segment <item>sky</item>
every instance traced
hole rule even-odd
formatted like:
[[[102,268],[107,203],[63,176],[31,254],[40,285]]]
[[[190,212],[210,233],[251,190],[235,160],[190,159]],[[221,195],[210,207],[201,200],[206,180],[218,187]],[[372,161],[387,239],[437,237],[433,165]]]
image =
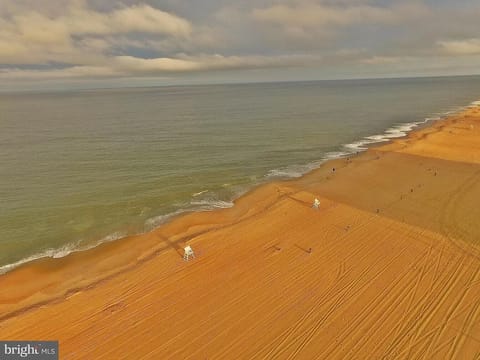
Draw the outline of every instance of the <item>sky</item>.
[[[480,74],[480,2],[476,0],[244,0],[119,0],[0,0],[0,91],[23,89],[104,87],[236,82],[431,76]]]

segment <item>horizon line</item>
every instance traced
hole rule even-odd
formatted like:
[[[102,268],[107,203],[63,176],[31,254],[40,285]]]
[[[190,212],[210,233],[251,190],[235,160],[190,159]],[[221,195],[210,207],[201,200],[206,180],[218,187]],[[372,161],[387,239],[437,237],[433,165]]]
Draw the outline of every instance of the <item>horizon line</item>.
[[[97,87],[93,86],[82,87],[38,89],[10,89],[6,90],[0,89],[0,95],[4,95],[24,93],[47,93],[70,92],[76,92],[102,90],[142,89],[148,89],[172,87],[212,86],[239,85],[270,84],[293,83],[335,82],[350,81],[385,80],[419,79],[438,78],[479,77],[480,73],[475,74],[440,75],[418,75],[396,76],[362,77],[351,77],[328,79],[325,78],[321,79],[275,80],[255,81],[222,81],[218,82],[212,81],[184,83],[172,84],[139,85],[101,86]]]

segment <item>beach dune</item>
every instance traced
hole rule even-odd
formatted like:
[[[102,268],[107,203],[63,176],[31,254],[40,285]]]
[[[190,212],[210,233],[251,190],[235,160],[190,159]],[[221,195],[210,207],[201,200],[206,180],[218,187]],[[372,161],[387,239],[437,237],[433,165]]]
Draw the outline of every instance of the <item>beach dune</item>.
[[[0,339],[59,340],[61,358],[73,359],[480,359],[480,206],[480,108],[473,107],[403,137],[353,157],[332,160],[302,178],[263,185],[241,197],[232,208],[181,216],[150,233],[128,238],[59,259],[43,259],[18,268],[0,277]],[[189,262],[183,261],[183,246],[191,245],[197,257]],[[319,210],[311,208],[315,197],[322,201]]]

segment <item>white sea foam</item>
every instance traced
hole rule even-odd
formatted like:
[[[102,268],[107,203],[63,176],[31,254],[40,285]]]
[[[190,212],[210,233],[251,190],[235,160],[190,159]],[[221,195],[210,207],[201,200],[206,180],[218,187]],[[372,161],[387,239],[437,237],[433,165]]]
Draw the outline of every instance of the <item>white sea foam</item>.
[[[367,144],[373,142],[371,141],[364,140],[360,140],[358,141],[344,145],[344,148],[351,151],[351,152],[362,151],[366,149],[366,146]]]
[[[79,241],[67,244],[61,247],[57,248],[50,248],[38,253],[25,258],[13,263],[5,265],[0,267],[0,275],[12,270],[19,266],[32,261],[38,260],[44,258],[53,258],[55,259],[62,258],[72,253],[84,251],[94,248],[100,245],[100,244],[120,239],[126,236],[127,234],[123,232],[115,232],[99,240],[88,244],[82,244]]]
[[[164,214],[160,215],[147,219],[144,224],[144,231],[147,232],[151,231],[156,228],[165,223],[170,219],[173,217],[186,212],[189,210],[182,208],[178,210],[167,214]]]
[[[274,169],[269,171],[265,177],[268,178],[296,178],[302,176],[302,172],[290,168],[286,168],[284,169]]]
[[[108,235],[95,243],[98,245],[100,245],[98,244],[114,241],[123,238],[127,236],[127,233],[120,231],[118,231]]]
[[[151,218],[147,219],[144,224],[144,232],[148,232],[153,230],[164,224],[174,217],[188,212],[197,211],[208,211],[221,208],[229,208],[233,206],[233,202],[220,200],[216,199],[200,199],[190,201],[190,203],[178,204],[180,208],[173,212],[156,216]]]
[[[325,160],[320,160],[322,161],[318,161],[303,165],[294,165],[279,169],[275,169],[271,170],[265,175],[265,179],[293,178],[297,178],[314,169],[321,165]]]
[[[312,163],[309,167],[309,170],[313,170],[312,166],[311,165],[315,165],[317,164],[319,165],[327,160],[333,159],[340,158],[347,156],[351,154],[351,152],[345,151],[336,151],[332,152],[329,152],[325,154],[325,155],[320,162],[314,163]],[[319,166],[314,166],[317,167]]]
[[[191,201],[191,205],[195,207],[199,207],[201,211],[202,210],[210,210],[222,208],[229,208],[233,206],[233,202],[214,199],[210,200],[211,199],[204,199],[206,200]]]
[[[210,190],[205,190],[192,194],[193,197],[196,197],[208,192]]]
[[[421,121],[397,124],[387,129],[381,134],[370,135],[351,143],[346,144],[342,146],[342,151],[330,152],[326,154],[321,160],[304,165],[298,165],[290,166],[285,168],[270,170],[265,177],[266,179],[279,178],[297,178],[302,176],[306,173],[318,167],[327,160],[349,156],[349,155],[367,150],[370,145],[385,142],[405,136],[411,131],[419,126],[431,121],[437,121],[447,116],[462,110],[464,107],[460,108],[456,108],[443,114],[436,114]],[[480,100],[472,103],[480,105]]]
[[[307,164],[301,165],[294,165],[279,169],[274,169],[269,171],[265,176],[266,179],[275,179],[298,178],[311,171],[317,168],[322,164],[327,161],[332,159],[341,158],[347,156],[353,152],[351,151],[333,151],[325,154],[321,160],[315,161]]]
[[[53,254],[54,249],[50,249],[45,251],[38,254],[33,255],[10,264],[5,265],[0,267],[0,275],[12,270],[17,267],[21,265],[41,258],[50,257],[54,257]],[[59,250],[54,250],[57,251]]]
[[[64,257],[73,252],[76,251],[76,245],[72,244],[67,244],[60,248],[54,249],[47,249],[39,253],[30,256],[13,263],[5,265],[0,267],[0,274],[3,274],[14,269],[15,268],[23,264],[43,258],[48,258],[46,257],[55,258],[60,258]]]
[[[370,145],[389,141],[389,140],[402,137],[407,135],[411,131],[417,127],[430,121],[442,119],[436,116],[434,117],[428,117],[421,121],[399,124],[393,126],[387,129],[384,133],[367,136],[360,140],[344,145],[344,148],[351,153],[356,152],[364,151],[368,149],[368,145]]]

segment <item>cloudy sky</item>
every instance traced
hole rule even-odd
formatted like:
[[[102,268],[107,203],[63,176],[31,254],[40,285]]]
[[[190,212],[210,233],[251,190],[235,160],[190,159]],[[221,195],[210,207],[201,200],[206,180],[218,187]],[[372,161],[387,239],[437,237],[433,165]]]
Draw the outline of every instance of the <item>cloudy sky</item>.
[[[67,87],[88,87],[190,83],[384,77],[469,74],[480,74],[480,2],[476,0],[307,0],[119,0],[0,0],[0,90],[62,86]]]

